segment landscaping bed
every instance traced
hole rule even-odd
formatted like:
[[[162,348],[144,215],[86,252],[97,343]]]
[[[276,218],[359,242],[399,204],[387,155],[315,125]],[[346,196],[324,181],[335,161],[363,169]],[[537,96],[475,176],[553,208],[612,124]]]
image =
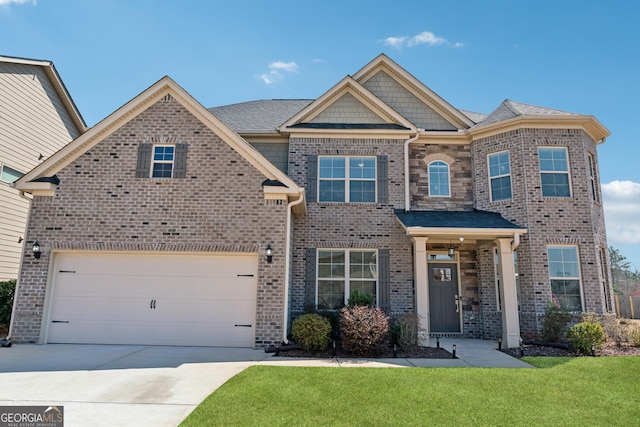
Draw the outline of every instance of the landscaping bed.
[[[448,351],[442,348],[417,346],[408,346],[406,347],[396,347],[395,355],[393,348],[390,347],[374,355],[365,358],[419,358],[442,359],[453,359],[453,355]],[[344,351],[339,342],[336,342],[335,352],[332,344],[325,351],[315,352],[306,351],[292,344],[294,348],[283,351],[277,351],[277,356],[282,357],[315,358],[326,359],[337,357],[342,358],[356,357]]]

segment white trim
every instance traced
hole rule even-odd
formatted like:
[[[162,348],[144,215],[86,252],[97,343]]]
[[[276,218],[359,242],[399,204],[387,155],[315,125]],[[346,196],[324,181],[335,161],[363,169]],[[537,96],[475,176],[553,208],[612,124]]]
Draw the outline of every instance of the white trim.
[[[568,199],[573,197],[571,171],[569,155],[569,151],[567,146],[555,146],[541,145],[537,146],[538,164],[539,168],[540,190],[544,198],[557,199]],[[566,159],[567,171],[543,171],[541,168],[540,149],[563,149],[566,155],[565,161]],[[569,196],[544,196],[544,185],[542,182],[542,174],[567,174]]]
[[[176,144],[158,143],[160,144],[153,144],[151,152],[150,166],[149,177],[155,179],[162,179],[173,178],[175,169]],[[155,164],[171,164],[171,177],[153,177],[154,168]],[[173,147],[172,159],[170,161],[166,160],[155,160],[155,149],[162,147]]]
[[[490,202],[495,202],[513,200],[513,181],[511,171],[510,151],[508,149],[487,154],[487,169],[489,180],[489,192]],[[497,200],[494,200],[493,193],[492,180],[507,177],[507,175],[510,179],[510,183],[511,197]],[[497,156],[506,152],[508,157],[509,173],[493,176],[491,174],[491,169],[490,156]]]
[[[551,280],[577,280],[579,285],[581,306],[579,311],[585,311],[585,299],[583,285],[582,275],[581,270],[580,251],[578,245],[566,244],[547,244],[546,247],[549,283],[549,289],[553,299],[553,292],[551,284]],[[574,248],[575,250],[577,269],[578,267],[578,277],[566,277],[552,276],[550,267],[551,261],[549,258],[549,248]]]
[[[451,165],[445,161],[440,159],[436,159],[428,163],[427,168],[428,178],[429,182],[428,183],[428,187],[429,197],[442,197],[451,198]],[[431,165],[435,163],[444,163],[447,167],[447,188],[448,194],[444,195],[442,194],[431,194],[431,184],[432,186],[431,177],[432,177],[431,170]]]
[[[317,168],[317,192],[316,199],[318,203],[325,203],[329,204],[336,203],[373,204],[377,203],[378,197],[378,175],[377,166],[378,168],[377,156],[363,155],[318,155]],[[344,188],[345,196],[343,201],[326,201],[320,200],[320,185],[321,181],[340,181],[345,183]],[[333,158],[344,159],[345,174],[345,178],[321,178],[320,176],[321,166],[320,165],[321,159],[326,159],[329,158]],[[374,163],[374,178],[351,178],[350,173],[350,160],[355,158],[373,159]],[[374,185],[374,201],[369,201],[355,202],[351,201],[350,182],[369,182],[373,181]]]

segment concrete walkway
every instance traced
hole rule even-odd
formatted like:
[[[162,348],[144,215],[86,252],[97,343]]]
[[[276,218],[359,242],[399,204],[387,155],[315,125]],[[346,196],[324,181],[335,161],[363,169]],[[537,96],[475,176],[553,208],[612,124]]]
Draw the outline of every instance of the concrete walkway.
[[[0,406],[64,406],[65,427],[84,426],[176,426],[208,395],[238,373],[252,365],[344,367],[476,367],[531,368],[531,366],[497,351],[495,343],[487,341],[441,339],[441,346],[450,351],[455,343],[457,359],[307,359],[276,357],[261,350],[199,347],[166,347],[51,344],[47,345],[15,345],[10,348],[0,348]]]

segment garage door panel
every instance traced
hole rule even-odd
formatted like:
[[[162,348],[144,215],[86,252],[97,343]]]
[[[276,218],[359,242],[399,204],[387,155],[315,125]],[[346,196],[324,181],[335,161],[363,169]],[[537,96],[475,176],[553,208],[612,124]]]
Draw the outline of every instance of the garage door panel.
[[[234,346],[252,347],[255,334],[255,321],[257,286],[257,255],[199,255],[62,253],[57,256],[47,342],[81,343]]]

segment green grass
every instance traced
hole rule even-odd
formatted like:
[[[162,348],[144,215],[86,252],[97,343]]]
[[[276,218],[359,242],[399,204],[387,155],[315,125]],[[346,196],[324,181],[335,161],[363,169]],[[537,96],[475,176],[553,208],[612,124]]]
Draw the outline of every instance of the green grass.
[[[640,425],[640,357],[578,358],[541,358],[529,357],[526,361],[544,369],[428,368],[315,368],[254,366],[234,377],[203,401],[181,426],[336,426],[412,426],[416,425],[453,426],[565,426]]]

